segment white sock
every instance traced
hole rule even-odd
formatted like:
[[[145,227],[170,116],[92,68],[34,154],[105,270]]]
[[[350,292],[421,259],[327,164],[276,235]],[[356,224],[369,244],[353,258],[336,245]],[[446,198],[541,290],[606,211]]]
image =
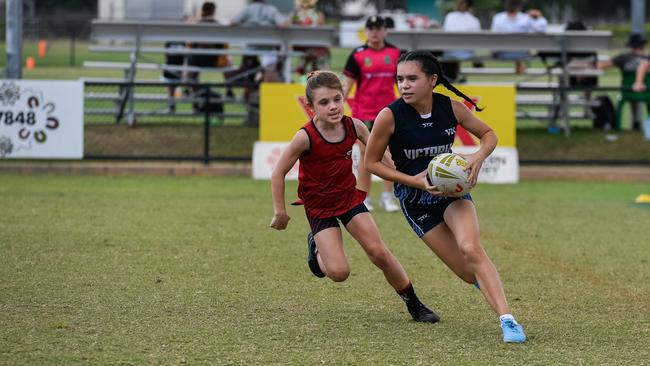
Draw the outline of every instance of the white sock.
[[[504,314],[499,317],[500,322],[504,322],[506,320],[511,320],[515,322],[516,325],[517,323],[514,318],[512,314]]]

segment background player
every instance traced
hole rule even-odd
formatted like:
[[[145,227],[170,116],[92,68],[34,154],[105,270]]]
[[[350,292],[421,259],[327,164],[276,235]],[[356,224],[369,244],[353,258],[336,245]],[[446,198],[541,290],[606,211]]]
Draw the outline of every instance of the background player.
[[[365,32],[368,40],[366,44],[356,48],[349,56],[343,72],[346,77],[344,96],[348,96],[353,85],[357,85],[353,101],[350,105],[352,109],[352,116],[361,120],[371,129],[374,120],[379,112],[386,106],[394,101],[396,97],[394,90],[396,67],[400,52],[396,47],[385,42],[388,31],[384,19],[377,16],[372,16],[366,21]],[[373,209],[370,197],[371,178],[370,173],[366,170],[363,157],[365,148],[360,143],[361,157],[358,168],[359,186],[368,193],[365,203],[369,210]],[[394,200],[391,182],[383,181],[384,190],[381,196],[380,204],[387,212],[397,212],[399,208]]]

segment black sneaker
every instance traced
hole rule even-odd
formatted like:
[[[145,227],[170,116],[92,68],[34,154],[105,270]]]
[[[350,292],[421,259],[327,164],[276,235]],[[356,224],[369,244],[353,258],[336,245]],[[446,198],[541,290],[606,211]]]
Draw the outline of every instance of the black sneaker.
[[[307,262],[309,267],[311,271],[315,276],[320,278],[325,277],[325,275],[320,268],[317,259],[317,250],[316,246],[315,241],[311,232],[307,235],[307,247],[308,251]]]
[[[435,323],[440,320],[439,316],[429,309],[423,304],[418,300],[411,304],[407,303],[407,308],[412,317],[414,321],[419,322]]]

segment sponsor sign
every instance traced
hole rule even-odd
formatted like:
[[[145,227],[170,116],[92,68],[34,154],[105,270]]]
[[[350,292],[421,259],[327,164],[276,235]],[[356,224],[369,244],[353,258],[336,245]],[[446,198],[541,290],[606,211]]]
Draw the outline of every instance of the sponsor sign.
[[[45,81],[1,80],[0,85],[0,158],[5,159],[17,158],[72,159],[83,159],[83,81]]]

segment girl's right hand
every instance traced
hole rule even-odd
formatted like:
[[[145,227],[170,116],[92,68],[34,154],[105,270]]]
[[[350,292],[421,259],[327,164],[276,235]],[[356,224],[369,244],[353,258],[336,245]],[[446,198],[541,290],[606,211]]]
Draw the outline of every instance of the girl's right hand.
[[[287,226],[290,219],[290,218],[285,211],[281,213],[275,213],[270,224],[270,227],[277,230],[282,230],[286,229]]]
[[[436,186],[429,184],[429,180],[427,178],[427,170],[424,170],[424,171],[415,176],[416,181],[417,185],[414,186],[414,187],[425,191],[433,195],[439,196],[443,196],[443,192],[438,190]]]
[[[640,82],[641,83],[637,83],[635,82],[632,87],[635,92],[640,92],[644,91],[646,87],[644,83]]]

